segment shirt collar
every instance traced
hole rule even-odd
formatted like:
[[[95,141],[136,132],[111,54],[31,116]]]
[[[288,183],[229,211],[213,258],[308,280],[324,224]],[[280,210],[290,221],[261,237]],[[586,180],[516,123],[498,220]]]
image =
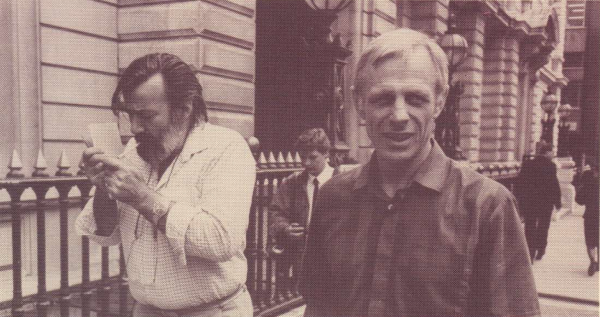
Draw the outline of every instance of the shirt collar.
[[[417,171],[413,180],[423,186],[439,192],[441,191],[449,172],[449,165],[451,161],[444,153],[442,149],[434,139],[431,139],[432,147],[430,152]]]
[[[444,153],[442,149],[434,139],[431,139],[432,147],[426,158],[418,168],[414,178],[414,182],[438,192],[441,191],[448,175],[449,170],[448,168],[451,161]],[[379,180],[376,151],[375,153],[374,151],[369,162],[360,167],[359,173],[354,185],[354,189],[364,188],[368,183],[378,184]]]
[[[218,140],[219,140],[218,129],[215,128],[215,126],[207,122],[206,122],[195,125],[191,130],[189,135],[186,140],[183,148],[180,155],[180,160],[183,162],[187,162],[193,155],[206,149],[212,144]]]
[[[314,176],[308,173],[308,183],[312,183],[316,177],[317,181],[318,179],[319,185],[323,184],[327,181],[332,177],[334,170],[335,169],[328,164],[326,164],[324,168],[318,176]]]

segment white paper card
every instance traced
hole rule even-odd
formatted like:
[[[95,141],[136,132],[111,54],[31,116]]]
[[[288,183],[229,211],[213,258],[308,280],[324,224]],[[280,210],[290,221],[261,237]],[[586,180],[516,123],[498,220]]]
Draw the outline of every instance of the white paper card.
[[[91,139],[94,147],[97,147],[103,150],[105,154],[117,156],[122,153],[124,149],[119,132],[118,125],[115,123],[99,123],[97,124],[91,124],[88,126],[90,134]]]

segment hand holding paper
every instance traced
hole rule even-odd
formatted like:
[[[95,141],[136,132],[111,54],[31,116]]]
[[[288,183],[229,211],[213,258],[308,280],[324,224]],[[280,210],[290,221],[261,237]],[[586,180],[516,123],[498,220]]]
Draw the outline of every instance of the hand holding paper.
[[[102,123],[98,124],[89,124],[89,136],[83,136],[83,140],[88,147],[83,153],[80,165],[80,168],[85,171],[86,175],[94,185],[100,188],[104,188],[106,175],[111,170],[117,170],[119,162],[117,156],[123,152],[123,147],[117,124],[115,123]]]
[[[123,152],[123,147],[118,127],[116,123],[101,123],[99,124],[90,124],[89,127],[90,138],[92,142],[92,146],[102,149],[103,153],[109,155],[113,156],[117,156]]]

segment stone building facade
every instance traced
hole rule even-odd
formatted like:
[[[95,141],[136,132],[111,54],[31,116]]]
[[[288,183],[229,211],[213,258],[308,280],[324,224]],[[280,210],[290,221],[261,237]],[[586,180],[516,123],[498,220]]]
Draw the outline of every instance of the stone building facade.
[[[247,137],[268,133],[279,121],[282,128],[298,119],[277,114],[277,110],[303,107],[292,100],[271,107],[255,93],[273,83],[256,81],[257,68],[268,64],[270,56],[257,49],[256,39],[266,32],[256,26],[272,15],[260,13],[261,7],[270,6],[269,1],[235,0],[168,1],[146,0],[15,0],[2,2],[3,26],[0,30],[0,39],[7,44],[1,48],[0,65],[3,72],[0,81],[2,133],[0,140],[0,173],[4,174],[13,148],[22,156],[25,174],[30,173],[40,147],[50,165],[54,165],[63,149],[74,162],[83,148],[81,137],[90,122],[114,120],[109,108],[110,95],[115,86],[118,74],[134,58],[150,52],[165,51],[177,54],[194,67],[203,86],[212,122],[232,127]],[[369,154],[370,143],[354,109],[349,91],[353,67],[362,48],[372,37],[398,27],[411,27],[439,37],[446,32],[449,12],[456,14],[457,31],[467,39],[470,53],[453,78],[464,83],[465,90],[460,101],[460,146],[469,162],[491,163],[517,162],[523,154],[530,153],[539,139],[541,112],[539,104],[544,92],[558,94],[566,82],[561,70],[565,1],[543,1],[353,0],[333,24],[333,34],[339,33],[343,41],[350,41],[351,55],[345,68],[344,107],[345,137],[352,157],[364,162]],[[280,92],[293,95],[295,80],[288,76],[289,89]],[[288,32],[289,37],[300,37],[301,31]],[[282,142],[293,143],[293,136],[288,134]],[[299,0],[296,6],[309,7]],[[123,133],[129,130],[124,122]]]
[[[135,58],[150,52],[163,51],[179,55],[194,68],[202,84],[211,122],[236,129],[246,137],[257,136],[264,150],[289,151],[298,132],[328,113],[322,109],[307,109],[300,95],[303,83],[298,80],[304,66],[299,50],[310,27],[300,17],[310,9],[302,0],[8,0],[0,2],[0,132],[0,175],[6,175],[13,150],[21,157],[24,175],[31,175],[41,149],[49,167],[47,172],[54,174],[61,152],[66,154],[74,171],[84,146],[81,138],[89,123],[115,120],[110,108],[110,97],[116,85],[119,72]],[[456,32],[465,37],[469,45],[469,55],[452,77],[465,85],[460,101],[460,146],[466,159],[475,166],[497,166],[515,171],[523,155],[531,153],[540,137],[542,112],[540,102],[545,94],[552,93],[560,97],[562,87],[568,82],[562,73],[566,0],[505,1],[395,0],[351,0],[350,5],[339,13],[331,29],[352,52],[339,79],[344,141],[351,158],[366,162],[372,150],[364,125],[358,118],[350,93],[353,71],[360,52],[371,39],[386,31],[401,27],[417,29],[439,38],[447,31],[449,14],[456,16]],[[35,274],[35,218],[30,214],[23,218],[24,275],[32,279]],[[0,216],[0,254],[10,254],[10,221]],[[11,258],[0,259],[0,282],[9,277]],[[57,212],[49,212],[46,218],[49,228],[58,228]],[[80,268],[78,254],[72,254],[70,270]],[[58,239],[49,238],[48,250],[58,250]],[[57,252],[49,252],[48,263],[58,263]],[[69,243],[75,249],[79,248],[80,240],[73,235]],[[127,123],[122,121],[122,134],[129,135]],[[0,190],[0,201],[8,201],[7,193]],[[34,198],[33,194],[26,192],[23,199]],[[71,222],[77,214],[75,209],[69,217]],[[50,267],[49,272],[58,271],[58,267]],[[50,192],[47,197],[56,197],[56,192]],[[48,229],[50,236],[59,231]]]

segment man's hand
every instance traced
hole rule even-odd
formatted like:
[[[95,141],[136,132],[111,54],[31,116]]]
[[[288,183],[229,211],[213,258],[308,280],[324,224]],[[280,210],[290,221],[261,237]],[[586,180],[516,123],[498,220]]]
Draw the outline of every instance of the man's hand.
[[[297,223],[291,223],[289,226],[284,229],[285,234],[289,237],[293,239],[299,239],[304,237],[305,231],[304,233],[305,228],[301,226]]]
[[[100,148],[94,147],[90,147],[83,151],[81,159],[79,166],[81,170],[83,170],[85,174],[93,185],[94,185],[99,189],[105,189],[104,179],[105,175],[104,171],[105,167],[104,163],[94,158],[95,157],[104,155],[104,152]]]
[[[128,204],[137,209],[144,205],[148,204],[148,200],[152,200],[155,193],[147,184],[143,174],[132,168],[120,160],[116,158],[103,155],[96,155],[92,158],[105,166],[104,173],[104,184],[108,193],[112,198]]]

